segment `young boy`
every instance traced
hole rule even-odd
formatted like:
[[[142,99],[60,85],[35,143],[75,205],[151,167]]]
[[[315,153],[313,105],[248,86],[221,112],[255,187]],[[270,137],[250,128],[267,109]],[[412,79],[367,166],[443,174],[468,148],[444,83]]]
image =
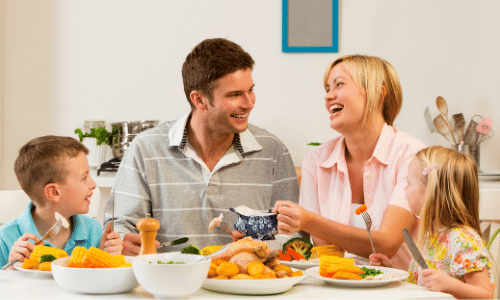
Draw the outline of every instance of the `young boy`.
[[[111,223],[107,226],[103,234],[102,228],[98,221],[83,215],[89,211],[90,199],[96,186],[89,174],[89,167],[87,159],[88,149],[80,142],[70,137],[50,136],[43,136],[32,140],[22,147],[15,162],[15,173],[22,188],[31,200],[23,214],[17,218],[8,222],[0,227],[0,267],[15,259],[22,261],[29,257],[35,246],[56,221],[55,212],[61,214],[70,224],[69,228],[62,227],[59,233],[52,238],[43,242],[46,245],[63,249],[70,255],[75,246],[92,247],[100,248],[113,255],[121,254],[123,242],[116,231],[111,232]]]

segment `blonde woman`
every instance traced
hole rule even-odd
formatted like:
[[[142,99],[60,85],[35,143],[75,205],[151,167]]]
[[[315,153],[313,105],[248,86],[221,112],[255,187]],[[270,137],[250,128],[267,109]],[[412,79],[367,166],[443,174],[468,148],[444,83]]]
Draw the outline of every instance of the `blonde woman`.
[[[422,270],[414,260],[410,264],[408,281],[417,284],[425,286],[431,290],[448,293],[458,299],[493,299],[494,287],[494,282],[492,261],[486,247],[480,231],[479,210],[479,193],[477,169],[475,162],[472,158],[454,150],[438,146],[420,150],[409,166],[408,185],[405,191],[412,211],[421,218],[419,234],[419,244],[429,268]],[[379,265],[392,266],[387,258],[380,253],[370,255],[370,265]]]
[[[361,216],[355,215],[355,209],[365,203],[373,223],[371,233],[376,251],[391,257],[393,264],[398,268],[406,270],[411,260],[411,255],[403,242],[402,228],[406,227],[413,232],[416,228],[416,217],[411,214],[404,191],[406,184],[408,164],[416,152],[425,147],[423,143],[411,136],[394,128],[393,123],[402,106],[402,91],[398,76],[392,65],[379,57],[356,55],[340,57],[329,64],[324,75],[324,86],[326,91],[325,102],[326,109],[329,113],[330,127],[342,135],[323,144],[307,154],[302,163],[302,178],[299,205],[286,201],[277,202],[273,211],[279,212],[278,229],[280,233],[288,234],[303,230],[311,234],[314,245],[336,244],[367,263],[369,254],[373,253],[365,225]]]

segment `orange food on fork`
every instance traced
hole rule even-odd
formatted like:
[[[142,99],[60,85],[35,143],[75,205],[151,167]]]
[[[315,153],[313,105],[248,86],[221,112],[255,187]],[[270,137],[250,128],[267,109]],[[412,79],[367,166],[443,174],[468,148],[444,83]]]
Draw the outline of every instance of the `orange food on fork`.
[[[367,208],[366,204],[364,204],[362,205],[355,210],[355,212],[358,216],[359,215],[365,211],[367,210]]]

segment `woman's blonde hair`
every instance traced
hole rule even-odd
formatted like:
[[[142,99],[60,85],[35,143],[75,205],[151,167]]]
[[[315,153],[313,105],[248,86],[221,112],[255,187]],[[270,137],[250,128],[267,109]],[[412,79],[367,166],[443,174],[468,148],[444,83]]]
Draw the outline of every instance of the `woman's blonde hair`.
[[[420,214],[419,240],[421,245],[425,238],[435,234],[444,227],[448,229],[452,228],[458,225],[464,225],[472,228],[482,237],[479,222],[479,191],[477,165],[472,157],[451,149],[440,146],[433,146],[421,150],[416,154],[416,158],[421,162],[422,170],[424,170],[428,167],[438,164],[435,169],[431,167],[427,175],[422,175],[422,180],[426,185],[426,189]]]
[[[378,57],[361,55],[348,55],[339,58],[331,62],[327,67],[324,77],[324,85],[326,90],[328,79],[331,69],[341,62],[348,73],[349,72],[358,86],[366,91],[367,99],[367,106],[363,118],[363,122],[366,122],[376,111],[381,104],[383,104],[382,111],[384,120],[387,124],[392,126],[395,119],[402,107],[402,90],[399,78],[393,66],[388,62]],[[384,97],[382,87],[385,87],[385,95]]]

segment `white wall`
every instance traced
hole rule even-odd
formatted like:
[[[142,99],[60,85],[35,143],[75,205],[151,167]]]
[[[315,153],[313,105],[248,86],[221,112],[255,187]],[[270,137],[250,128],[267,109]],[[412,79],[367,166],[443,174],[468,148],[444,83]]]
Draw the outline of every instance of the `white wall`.
[[[155,119],[164,121],[181,117],[189,108],[183,90],[180,70],[185,57],[194,46],[205,38],[224,37],[236,42],[251,54],[257,63],[253,72],[256,88],[257,102],[250,121],[276,134],[288,147],[296,164],[300,165],[308,142],[323,142],[338,135],[328,125],[328,114],[324,107],[323,72],[328,62],[342,55],[356,53],[380,56],[393,64],[398,72],[403,86],[404,104],[395,126],[429,144],[448,145],[444,137],[428,131],[423,115],[426,106],[436,116],[435,98],[441,94],[448,102],[450,115],[462,112],[468,121],[475,114],[492,117],[494,126],[500,124],[500,111],[498,107],[500,95],[500,0],[357,0],[341,1],[340,53],[299,53],[285,54],[281,52],[281,0],[189,0],[177,1],[101,0],[69,1],[3,0],[2,28],[4,57],[1,122],[1,158],[0,189],[18,189],[12,166],[19,148],[30,139],[42,135],[50,134],[74,136],[74,129],[82,126],[85,119],[103,119],[110,122]],[[481,145],[481,166],[483,170],[500,170],[500,128],[498,134]]]

